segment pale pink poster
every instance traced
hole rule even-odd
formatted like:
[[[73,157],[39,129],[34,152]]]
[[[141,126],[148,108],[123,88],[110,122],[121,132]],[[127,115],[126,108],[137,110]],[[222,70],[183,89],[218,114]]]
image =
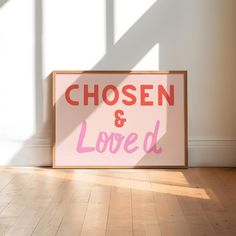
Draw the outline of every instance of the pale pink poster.
[[[87,168],[98,167],[129,167],[183,167],[187,165],[186,146],[186,72],[145,72],[91,72],[54,72],[53,84],[54,90],[55,134],[55,139],[53,161],[53,166],[58,168],[75,167]]]

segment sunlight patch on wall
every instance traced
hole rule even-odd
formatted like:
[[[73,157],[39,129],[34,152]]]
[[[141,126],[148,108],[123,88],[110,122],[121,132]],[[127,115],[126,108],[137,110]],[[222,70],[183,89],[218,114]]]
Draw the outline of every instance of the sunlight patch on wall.
[[[45,78],[53,70],[89,70],[96,64],[105,53],[106,47],[106,26],[105,21],[106,23],[105,0],[89,0],[85,1],[79,0],[70,0],[72,1],[63,0],[59,1],[55,0],[47,1],[44,7],[44,21],[43,25],[44,31],[44,52]]]
[[[34,28],[33,1],[29,0],[22,1],[10,0],[0,9],[0,75],[1,79],[0,94],[0,105],[1,109],[0,124],[0,140],[26,140],[35,132],[35,112],[34,79]]]
[[[129,0],[114,0],[114,11],[115,21],[114,19],[115,27],[115,44],[135,23],[156,1],[157,0],[147,0],[143,1]]]
[[[133,68],[135,70],[159,70],[159,44],[155,44],[151,49]]]

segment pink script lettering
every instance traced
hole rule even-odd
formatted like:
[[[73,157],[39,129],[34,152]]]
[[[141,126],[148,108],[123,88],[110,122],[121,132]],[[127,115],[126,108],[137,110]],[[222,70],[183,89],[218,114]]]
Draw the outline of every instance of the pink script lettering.
[[[138,134],[134,132],[129,134],[127,137],[119,133],[111,132],[109,135],[106,131],[99,132],[96,142],[96,146],[87,146],[87,147],[83,145],[85,139],[87,128],[87,122],[83,121],[81,128],[80,133],[77,144],[76,149],[78,153],[83,153],[94,152],[103,153],[108,150],[111,154],[115,154],[116,153],[122,148],[127,153],[132,153],[137,151],[140,147],[134,143],[138,140]],[[158,136],[160,125],[160,121],[158,120],[157,119],[154,130],[153,132],[150,131],[146,133],[143,144],[143,148],[144,152],[149,153],[153,152],[154,153],[160,153],[162,150],[160,146],[159,148],[157,144],[158,142]]]

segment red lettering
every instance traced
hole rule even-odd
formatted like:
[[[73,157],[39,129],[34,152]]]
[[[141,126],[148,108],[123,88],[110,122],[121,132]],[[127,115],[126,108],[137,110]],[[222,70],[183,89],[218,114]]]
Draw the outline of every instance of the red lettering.
[[[74,84],[70,86],[69,86],[66,91],[65,94],[65,98],[67,102],[71,105],[77,106],[78,104],[79,106],[79,102],[77,101],[72,100],[70,96],[71,92],[71,91],[76,89],[76,91],[79,87],[79,86],[78,84]]]
[[[129,101],[125,99],[122,100],[123,103],[128,106],[133,105],[136,103],[136,96],[133,94],[127,91],[130,90],[136,91],[136,87],[133,85],[125,85],[122,89],[122,93],[127,97],[131,99]]]
[[[88,98],[91,97],[89,98],[94,98],[94,105],[98,105],[99,101],[98,103],[98,86],[96,83],[94,86],[94,92],[89,92],[88,89],[88,85],[84,85],[84,105],[88,105]]]
[[[151,101],[146,101],[146,98],[150,97],[149,96],[149,92],[148,94],[145,90],[149,89],[153,89],[153,85],[142,85],[140,86],[141,92],[140,90],[141,94],[141,105],[146,106],[152,106],[153,104],[153,102]]]
[[[103,90],[102,95],[103,101],[108,105],[112,105],[116,104],[119,98],[119,93],[117,88],[113,85],[107,85]],[[107,92],[110,90],[112,90],[114,94],[114,96],[113,100],[108,100],[107,96]]]
[[[78,84],[72,84],[66,89],[65,94],[65,99],[68,104],[75,106],[82,104],[86,106],[89,104],[89,99],[93,99],[91,100],[92,105],[99,105],[99,99],[101,99],[105,104],[110,106],[114,105],[118,103],[121,97],[121,103],[127,106],[135,105],[139,101],[141,106],[151,106],[156,105],[161,106],[166,103],[171,106],[174,106],[174,85],[169,85],[168,88],[164,85],[160,84],[156,87],[152,84],[142,84],[137,87],[131,84],[126,84],[121,88],[111,84],[108,85],[103,88],[99,88],[99,85],[97,84],[90,85],[86,84],[83,85],[83,91],[80,92],[84,94],[81,94],[82,98],[80,96],[74,97],[72,95],[78,95],[81,89]],[[83,99],[83,102],[78,100]],[[140,101],[137,100],[140,99]]]
[[[159,85],[158,88],[158,105],[163,105],[163,94],[164,96],[167,101],[169,105],[173,106],[174,104],[174,85],[170,85],[170,95],[168,95],[168,94],[164,87],[162,86],[164,85]]]

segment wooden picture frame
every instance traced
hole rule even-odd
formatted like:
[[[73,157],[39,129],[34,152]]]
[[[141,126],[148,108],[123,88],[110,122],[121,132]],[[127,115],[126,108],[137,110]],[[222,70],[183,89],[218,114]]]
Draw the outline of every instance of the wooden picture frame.
[[[52,158],[52,167],[55,168],[131,168],[188,168],[188,137],[187,104],[187,71],[52,71],[52,85],[53,119],[53,135]],[[58,165],[56,161],[57,156],[56,152],[57,146],[56,134],[57,116],[56,118],[57,104],[56,96],[57,76],[60,75],[68,75],[68,77],[74,75],[87,75],[91,76],[96,75],[128,75],[126,76],[135,75],[166,75],[164,76],[179,75],[183,80],[183,108],[184,112],[183,117],[184,121],[184,129],[183,133],[184,139],[184,156],[183,163],[179,165],[137,165],[139,166],[131,165],[118,165],[112,166],[114,165]],[[98,83],[99,85],[99,80]]]

